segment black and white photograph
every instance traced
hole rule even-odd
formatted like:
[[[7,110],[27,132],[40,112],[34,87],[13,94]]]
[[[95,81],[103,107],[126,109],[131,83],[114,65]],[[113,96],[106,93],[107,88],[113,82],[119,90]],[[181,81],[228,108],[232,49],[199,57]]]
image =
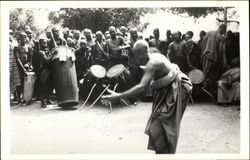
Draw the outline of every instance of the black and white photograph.
[[[249,159],[249,19],[248,1],[214,1],[210,2],[196,1],[191,2],[185,1],[168,2],[160,1],[84,1],[50,1],[34,2],[22,1],[24,2],[1,2],[1,67],[1,159],[87,159],[241,159]]]

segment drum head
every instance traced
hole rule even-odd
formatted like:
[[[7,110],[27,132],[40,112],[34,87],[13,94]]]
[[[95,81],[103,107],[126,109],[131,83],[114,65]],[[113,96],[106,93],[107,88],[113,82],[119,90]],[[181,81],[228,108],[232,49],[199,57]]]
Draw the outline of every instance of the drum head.
[[[97,78],[104,78],[106,74],[106,69],[103,67],[99,65],[94,65],[90,67],[90,70],[91,74]]]
[[[202,71],[198,69],[194,69],[188,73],[188,76],[192,83],[194,84],[198,84],[202,83],[204,79],[204,75]]]
[[[64,46],[60,46],[53,48],[51,52],[53,56],[52,59],[52,60],[62,57],[60,56],[64,56],[66,55],[68,57],[72,57],[74,54],[74,50],[68,47]]]
[[[116,77],[120,75],[125,69],[125,66],[121,64],[117,64],[119,65],[116,65],[110,68],[107,73],[107,77],[110,78]]]

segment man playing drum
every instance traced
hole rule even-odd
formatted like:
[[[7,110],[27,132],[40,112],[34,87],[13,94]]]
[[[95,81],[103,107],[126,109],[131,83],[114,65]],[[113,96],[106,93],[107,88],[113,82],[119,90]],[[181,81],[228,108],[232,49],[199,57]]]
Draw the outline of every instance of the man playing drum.
[[[107,40],[106,43],[105,51],[109,53],[110,61],[110,67],[111,67],[117,64],[122,64],[126,66],[127,66],[128,56],[128,51],[127,54],[125,53],[126,51],[123,49],[129,48],[130,46],[130,45],[124,41],[123,37],[119,36],[116,35],[116,31],[117,32],[115,27],[111,26],[109,29],[110,37],[111,35],[110,39]],[[123,50],[125,51],[125,52],[123,52]]]
[[[180,122],[188,102],[192,89],[192,85],[187,76],[180,71],[177,65],[173,64],[163,55],[159,53],[155,53],[153,54],[149,53],[149,47],[146,41],[140,40],[135,43],[133,49],[135,53],[135,59],[138,64],[143,65],[144,71],[145,71],[140,83],[129,90],[121,93],[118,93],[108,90],[112,94],[103,96],[103,100],[111,100],[130,97],[143,93],[149,83],[151,82],[151,86],[155,89],[152,113],[149,119],[145,132],[149,137],[148,149],[153,150],[157,153],[175,153],[178,139],[180,126]]]

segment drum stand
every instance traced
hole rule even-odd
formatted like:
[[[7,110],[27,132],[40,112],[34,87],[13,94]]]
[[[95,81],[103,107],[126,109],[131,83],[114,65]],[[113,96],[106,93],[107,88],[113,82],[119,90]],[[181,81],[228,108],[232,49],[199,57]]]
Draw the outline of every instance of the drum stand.
[[[129,104],[122,98],[119,99],[126,105],[129,106]],[[111,112],[112,110],[112,103],[109,101],[108,101],[110,109]],[[118,84],[117,82],[113,89],[113,91],[114,93],[116,89],[118,85]]]
[[[106,87],[96,99],[90,106],[89,109],[93,107],[94,105],[98,100],[104,93],[109,87],[111,85],[107,85]]]
[[[85,105],[90,97],[90,96],[93,91],[93,90],[97,84],[96,82],[92,87],[85,101],[81,107],[79,108],[80,112]]]

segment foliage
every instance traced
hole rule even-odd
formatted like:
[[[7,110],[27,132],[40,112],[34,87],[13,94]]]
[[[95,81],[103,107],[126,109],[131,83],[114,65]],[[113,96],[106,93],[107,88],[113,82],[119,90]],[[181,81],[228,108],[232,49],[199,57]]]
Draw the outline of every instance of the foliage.
[[[63,27],[67,27],[71,29],[73,29],[82,30],[86,28],[90,28],[93,32],[95,32],[99,30],[103,32],[104,32],[109,29],[107,28],[112,25],[116,27],[126,26],[127,27],[134,27],[140,24],[140,16],[142,16],[147,13],[153,13],[155,10],[152,8],[62,8],[61,10],[60,8],[60,13],[51,12],[49,16],[49,20],[50,20],[55,24],[61,23]],[[144,24],[142,28],[147,26],[149,24]]]
[[[16,8],[10,10],[10,15],[9,19],[10,23],[10,29],[12,29],[14,33],[17,33],[23,30],[24,30],[25,26],[28,26],[32,29],[30,30],[36,31],[37,29],[37,28],[34,23],[34,19],[35,19],[33,15],[34,15],[34,10],[30,9]]]
[[[195,18],[196,19],[200,17],[206,17],[208,14],[220,11],[220,12],[224,10],[224,8],[220,7],[209,7],[211,8],[207,7],[185,7],[181,8],[179,7],[177,8],[170,8],[170,12],[171,10],[173,14],[183,15],[184,14],[188,14],[186,15],[191,16]]]

